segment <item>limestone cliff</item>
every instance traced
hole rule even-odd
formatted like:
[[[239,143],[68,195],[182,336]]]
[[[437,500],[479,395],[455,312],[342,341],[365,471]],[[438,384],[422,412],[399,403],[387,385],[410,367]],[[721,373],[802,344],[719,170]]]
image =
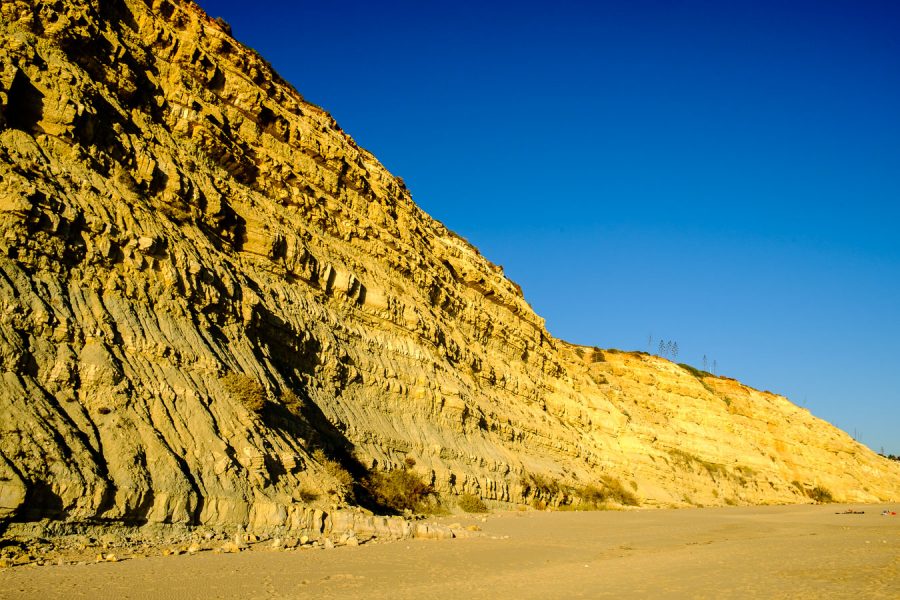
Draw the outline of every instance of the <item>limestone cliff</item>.
[[[646,505],[805,502],[804,487],[825,486],[839,499],[874,500],[900,496],[900,469],[780,396],[753,390],[732,380],[694,373],[657,357],[571,346],[550,336],[512,281],[467,243],[417,208],[404,185],[350,138],[325,111],[308,103],[258,56],[190,2],[171,0],[3,0],[0,36],[0,518],[271,525],[297,522],[311,498],[341,488],[328,457],[374,469],[392,469],[409,456],[445,497],[466,492],[506,503],[560,502],[567,489],[615,479]]]

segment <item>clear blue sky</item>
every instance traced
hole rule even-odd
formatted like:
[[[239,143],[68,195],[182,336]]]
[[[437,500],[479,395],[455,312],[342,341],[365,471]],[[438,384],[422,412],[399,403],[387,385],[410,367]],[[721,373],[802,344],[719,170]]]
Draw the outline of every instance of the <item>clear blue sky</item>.
[[[678,341],[681,360],[701,367],[703,354],[717,361],[718,372],[784,395],[879,450],[900,455],[900,3],[891,1],[801,2],[642,1],[590,2],[264,2],[200,0],[205,10],[230,22],[236,38],[261,52],[307,99],[328,109],[347,132],[407,182],[418,204],[503,266],[556,337],[583,344],[646,350],[648,336]]]

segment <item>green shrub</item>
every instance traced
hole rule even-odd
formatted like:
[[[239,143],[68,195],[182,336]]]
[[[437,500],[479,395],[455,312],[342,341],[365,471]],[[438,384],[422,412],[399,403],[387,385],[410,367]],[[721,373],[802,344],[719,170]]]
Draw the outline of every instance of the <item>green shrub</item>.
[[[231,397],[252,412],[257,413],[261,412],[265,406],[266,402],[266,393],[264,388],[257,380],[242,373],[230,373],[219,379],[221,384]]]
[[[678,366],[687,371],[692,375],[701,381],[705,377],[715,377],[712,373],[692,367],[692,366],[685,363],[678,363]]]
[[[488,511],[488,508],[480,497],[473,494],[470,494],[462,494],[458,499],[458,504],[459,508],[468,513],[483,513]]]

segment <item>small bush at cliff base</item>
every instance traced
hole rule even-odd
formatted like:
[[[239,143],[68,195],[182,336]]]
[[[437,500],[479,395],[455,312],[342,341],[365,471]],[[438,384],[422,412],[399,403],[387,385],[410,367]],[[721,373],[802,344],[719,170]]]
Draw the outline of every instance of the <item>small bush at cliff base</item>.
[[[543,501],[545,505],[551,501],[555,497],[563,495],[568,491],[567,487],[563,485],[558,481],[540,474],[532,473],[525,473],[520,479],[520,484],[522,487],[524,496],[532,496],[532,503]]]
[[[353,477],[341,464],[334,460],[327,457],[323,450],[318,449],[313,452],[312,457],[316,462],[320,464],[325,472],[329,476],[342,488],[341,492],[346,492],[353,483]]]
[[[803,494],[817,503],[829,503],[834,502],[832,494],[828,489],[820,485],[808,489],[798,481],[795,480],[790,483],[802,494]]]
[[[637,497],[630,491],[625,488],[618,480],[610,478],[604,478],[603,481],[609,498],[623,505],[632,506],[637,506],[639,503]]]
[[[460,509],[469,513],[481,513],[489,511],[487,507],[480,497],[473,494],[462,494],[458,499],[457,503]]]
[[[605,491],[599,487],[592,485],[587,485],[577,490],[575,495],[580,499],[582,505],[585,505],[589,508],[596,508],[600,505],[603,504],[607,497]]]
[[[426,500],[435,493],[432,486],[424,482],[418,474],[406,468],[402,468],[386,472],[378,472],[371,475],[366,486],[378,504],[397,512],[408,510],[416,512],[423,512],[426,508]]]
[[[829,490],[821,486],[817,486],[812,489],[807,491],[807,495],[813,500],[818,503],[828,503],[833,502],[833,496]]]
[[[584,505],[596,508],[602,504],[609,501],[628,506],[637,506],[639,503],[637,497],[630,491],[625,488],[618,480],[611,478],[604,478],[602,481],[602,486],[588,485],[578,489],[575,495],[579,498]]]
[[[252,412],[257,413],[261,412],[265,406],[266,402],[266,393],[262,385],[256,380],[242,373],[229,373],[220,379],[221,384],[232,398],[244,406]]]

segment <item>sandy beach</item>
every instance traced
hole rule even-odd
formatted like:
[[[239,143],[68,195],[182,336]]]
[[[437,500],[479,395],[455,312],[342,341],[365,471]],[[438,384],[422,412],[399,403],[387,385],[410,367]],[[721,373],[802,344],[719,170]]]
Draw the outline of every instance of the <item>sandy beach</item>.
[[[477,524],[483,531],[481,537],[441,541],[416,540],[317,550],[280,551],[263,549],[235,554],[200,553],[195,555],[145,557],[113,563],[13,568],[0,571],[1,598],[89,598],[93,599],[210,598],[277,599],[303,598],[432,599],[443,598],[636,598],[659,597],[712,598],[900,598],[900,517],[881,516],[882,510],[900,506],[822,505],[593,512],[556,512],[498,513],[486,517],[444,517],[443,523]],[[850,508],[866,514],[835,514]]]

